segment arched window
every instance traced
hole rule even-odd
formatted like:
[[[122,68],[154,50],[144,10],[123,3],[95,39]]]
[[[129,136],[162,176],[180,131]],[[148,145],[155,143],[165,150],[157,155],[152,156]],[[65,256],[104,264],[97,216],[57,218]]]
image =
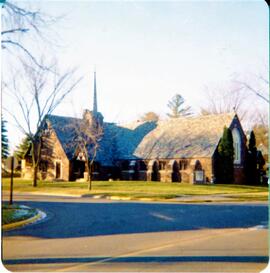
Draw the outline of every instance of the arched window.
[[[241,139],[240,134],[238,129],[234,128],[232,131],[233,140],[234,152],[234,163],[236,164],[240,164],[241,162]]]

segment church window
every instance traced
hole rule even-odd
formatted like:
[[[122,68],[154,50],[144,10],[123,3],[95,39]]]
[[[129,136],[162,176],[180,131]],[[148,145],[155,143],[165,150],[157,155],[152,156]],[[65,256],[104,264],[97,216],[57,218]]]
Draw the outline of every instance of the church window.
[[[234,164],[240,164],[241,162],[241,139],[239,131],[237,128],[234,128],[232,131],[233,140],[234,152]]]
[[[159,170],[165,170],[166,168],[166,161],[160,161],[159,164]]]
[[[60,179],[62,176],[62,166],[61,161],[56,161],[55,164],[55,177],[56,179]]]
[[[179,169],[182,170],[186,170],[187,168],[188,163],[187,160],[183,159],[184,160],[180,160],[179,163]]]

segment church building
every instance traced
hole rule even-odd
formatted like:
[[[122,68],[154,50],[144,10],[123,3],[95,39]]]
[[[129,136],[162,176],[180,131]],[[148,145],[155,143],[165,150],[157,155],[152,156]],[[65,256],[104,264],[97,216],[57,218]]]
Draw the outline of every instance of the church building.
[[[81,118],[48,115],[43,121],[41,159],[39,166],[39,176],[44,180],[67,181],[87,181],[87,161],[92,160],[92,180],[132,180],[193,183],[215,183],[217,148],[223,134],[224,126],[231,129],[233,137],[234,149],[234,183],[245,183],[244,170],[244,165],[246,153],[246,138],[238,117],[235,113],[230,113],[215,115],[205,115],[194,117],[185,117],[149,122],[136,121],[126,125],[104,122],[103,116],[98,110],[97,98],[96,77],[96,72],[94,78],[93,110],[85,110]],[[32,176],[31,162],[27,158],[22,163],[22,178],[28,178]],[[85,146],[81,145],[84,140]]]

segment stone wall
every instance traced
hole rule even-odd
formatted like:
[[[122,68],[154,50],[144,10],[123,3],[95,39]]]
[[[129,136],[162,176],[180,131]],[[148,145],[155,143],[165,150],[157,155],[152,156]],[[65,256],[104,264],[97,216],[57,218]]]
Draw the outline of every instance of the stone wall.
[[[130,161],[131,163],[126,170],[121,170],[121,180],[132,180],[151,181],[174,182],[195,183],[194,177],[195,165],[193,167],[191,163],[192,161],[196,162],[199,161],[204,173],[204,180],[201,182],[210,182],[212,177],[212,158],[185,159],[173,159],[145,160],[138,160],[134,163],[135,160]],[[140,161],[143,161],[147,167],[147,170],[140,170]],[[181,161],[185,162],[185,167],[181,166],[180,160]]]
[[[203,172],[204,170],[205,182],[209,183],[211,180],[213,174],[212,159],[213,158],[198,158],[198,159],[200,162],[202,166]]]
[[[43,143],[44,143],[42,151],[42,155],[41,160],[45,162],[47,162],[48,166],[47,167],[47,171],[44,175],[46,180],[53,180],[57,179],[60,180],[69,181],[70,177],[69,171],[70,165],[70,163],[57,137],[56,133],[52,130],[51,131],[43,136]],[[56,163],[60,164],[60,177],[56,178]]]
[[[171,171],[165,170],[161,170],[159,171],[160,175],[160,181],[165,182],[172,182],[171,177]]]
[[[43,180],[60,180],[69,181],[69,172],[70,164],[68,159],[54,131],[52,130],[49,132],[45,132],[42,138],[41,158],[40,163],[38,177]],[[30,161],[30,157],[28,157],[28,160],[22,163],[22,178],[29,179],[33,178],[33,174],[32,165]],[[58,178],[56,178],[56,164],[58,163],[60,167],[60,174]]]

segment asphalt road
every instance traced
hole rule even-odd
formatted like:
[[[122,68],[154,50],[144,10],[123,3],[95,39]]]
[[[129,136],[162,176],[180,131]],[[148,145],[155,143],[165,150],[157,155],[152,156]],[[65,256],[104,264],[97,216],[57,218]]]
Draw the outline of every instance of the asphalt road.
[[[47,213],[47,218],[35,224],[29,225],[19,229],[3,233],[3,252],[4,262],[9,270],[44,271],[169,271],[187,271],[191,272],[210,271],[226,272],[231,271],[259,272],[267,264],[268,256],[267,235],[268,207],[266,203],[254,204],[185,204],[115,201],[96,200],[89,198],[77,198],[34,196],[20,196],[21,203],[41,210]]]

